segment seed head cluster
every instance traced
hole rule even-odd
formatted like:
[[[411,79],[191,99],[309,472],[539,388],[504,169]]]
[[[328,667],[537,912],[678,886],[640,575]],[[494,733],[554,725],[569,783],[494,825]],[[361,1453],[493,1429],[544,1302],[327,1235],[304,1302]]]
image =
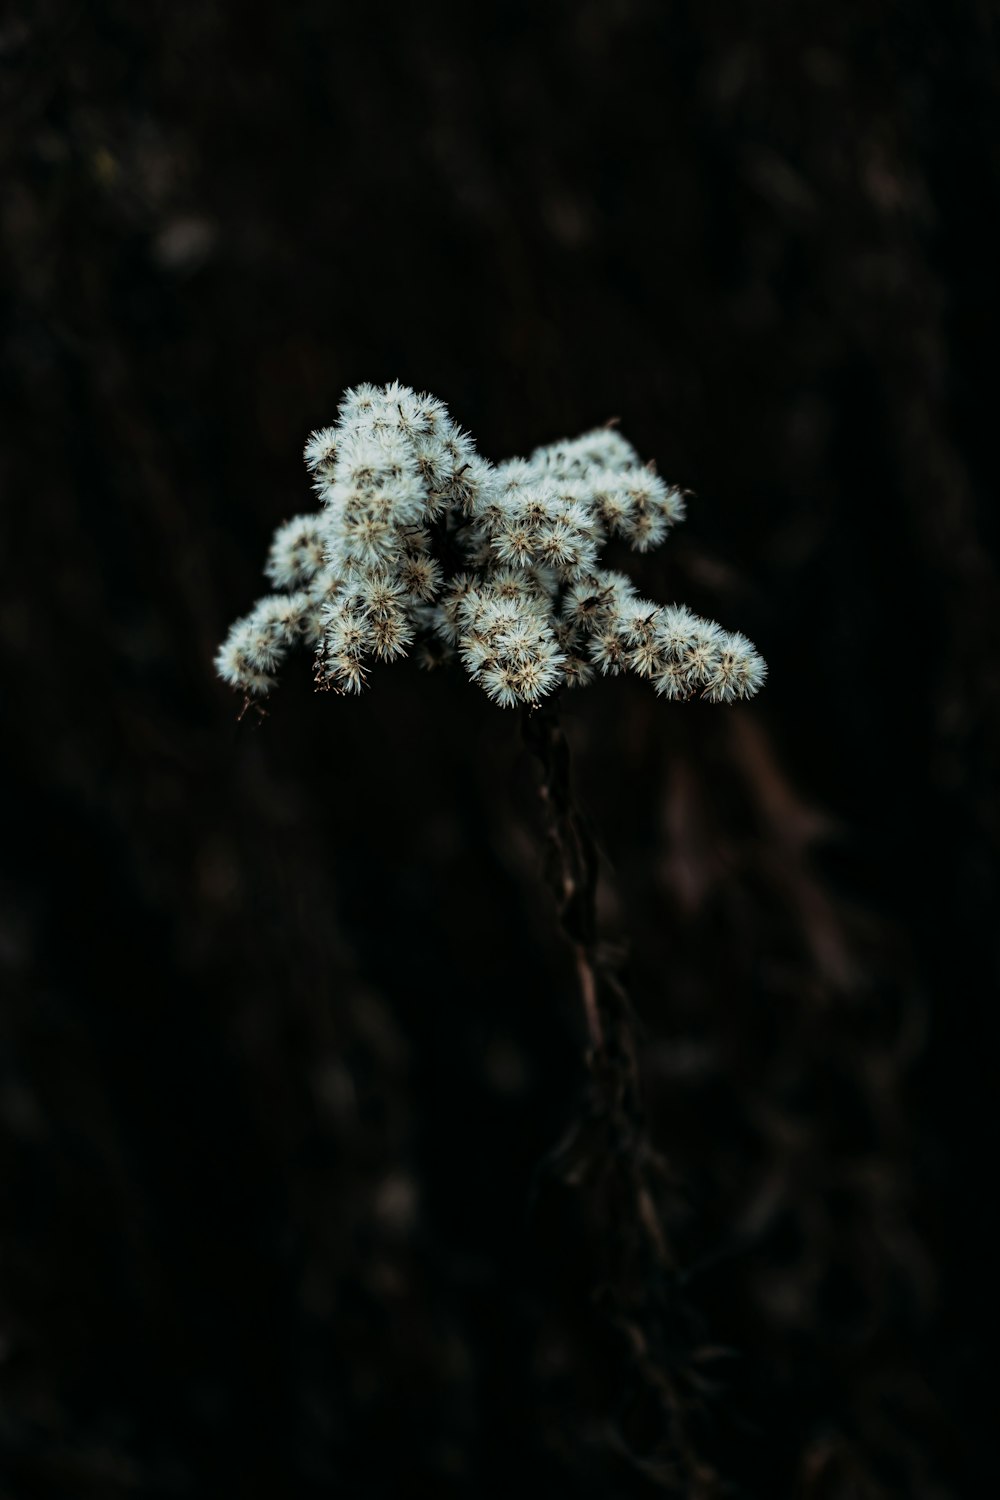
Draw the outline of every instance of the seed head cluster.
[[[456,658],[493,701],[504,707],[535,703],[561,687],[585,683],[594,675],[634,671],[666,698],[725,702],[757,693],[767,670],[752,643],[679,605],[660,606],[641,597],[626,575],[600,567],[601,546],[616,536],[641,553],[659,545],[684,513],[684,497],[661,479],[616,430],[606,427],[495,465],[482,458],[439,400],[394,383],[385,387],[361,385],[345,393],[335,424],[310,435],[304,459],[321,506],[282,525],[275,534],[265,571],[274,589],[233,626],[215,661],[220,677],[249,696],[268,693],[285,654],[300,644],[314,651],[316,683],[343,693],[360,692],[374,663],[412,653],[427,668]]]

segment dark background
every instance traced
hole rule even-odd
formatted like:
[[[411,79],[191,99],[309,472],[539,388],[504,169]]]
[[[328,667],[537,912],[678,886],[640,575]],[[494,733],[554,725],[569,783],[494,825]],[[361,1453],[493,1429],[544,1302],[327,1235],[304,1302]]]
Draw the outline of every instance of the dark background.
[[[660,0],[398,5],[38,4],[2,19],[4,312],[2,673],[4,778],[0,1041],[0,1491],[5,1497],[566,1496],[940,1497],[991,1492],[994,1242],[985,1227],[997,1173],[986,1144],[996,1076],[997,439],[998,10],[989,4],[664,3]],[[244,717],[210,665],[227,624],[264,590],[260,570],[273,526],[311,505],[300,447],[352,382],[398,378],[436,393],[494,458],[619,417],[626,435],[694,498],[683,530],[631,570],[652,598],[681,600],[754,638],[771,665],[767,688],[749,708],[666,705],[635,679],[600,682],[565,705],[579,782],[608,862],[601,919],[627,947],[652,1134],[669,1167],[660,1202],[678,1265],[679,1332],[667,1361],[693,1397],[686,1433],[630,1427],[621,1341],[600,1309],[601,1216],[541,1165],[581,1108],[584,1040],[572,969],[542,872],[537,791],[516,715],[495,710],[463,677],[386,668],[358,702],[312,694],[308,661],[291,665],[265,719]]]

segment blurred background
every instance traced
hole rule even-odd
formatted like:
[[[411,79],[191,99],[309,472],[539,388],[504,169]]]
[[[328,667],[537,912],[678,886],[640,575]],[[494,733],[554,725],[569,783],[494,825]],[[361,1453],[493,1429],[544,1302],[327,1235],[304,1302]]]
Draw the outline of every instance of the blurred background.
[[[814,6],[644,0],[339,5],[302,0],[266,7],[34,3],[8,7],[0,24],[3,113],[3,754],[0,914],[0,1494],[21,1497],[498,1496],[533,1487],[558,1496],[938,1497],[988,1493],[997,1473],[988,1380],[995,1249],[986,1228],[997,1033],[997,683],[998,11],[985,3]],[[653,1430],[624,1409],[626,1350],[601,1308],[602,1219],[543,1166],[581,1109],[585,1030],[542,867],[537,783],[517,722],[456,674],[384,669],[359,701],[313,695],[307,658],[291,664],[265,718],[245,717],[210,665],[229,622],[263,592],[262,565],[274,525],[312,506],[300,449],[351,383],[395,379],[435,392],[494,459],[616,418],[668,480],[694,492],[687,522],[660,552],[627,564],[651,598],[682,601],[755,639],[771,667],[761,698],[737,710],[664,704],[635,679],[598,682],[564,707],[581,798],[602,840],[604,931],[627,951],[651,1133],[667,1165],[661,1204],[678,1270],[667,1362],[691,1399],[683,1431]]]

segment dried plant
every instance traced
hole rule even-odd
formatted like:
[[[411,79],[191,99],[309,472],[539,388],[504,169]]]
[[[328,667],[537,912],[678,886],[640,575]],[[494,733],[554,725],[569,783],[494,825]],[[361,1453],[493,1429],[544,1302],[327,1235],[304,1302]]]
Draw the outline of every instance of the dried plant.
[[[311,435],[304,454],[322,508],[287,522],[275,534],[266,572],[276,588],[233,626],[215,661],[221,677],[250,696],[264,694],[274,685],[276,668],[292,646],[300,643],[315,650],[317,684],[343,692],[360,692],[372,662],[403,656],[413,647],[421,664],[428,667],[457,656],[470,676],[502,707],[536,703],[565,686],[629,670],[653,682],[657,692],[674,700],[697,695],[723,702],[757,693],[766,667],[750,642],[676,604],[664,608],[640,597],[626,575],[599,567],[600,546],[616,535],[640,552],[658,545],[684,513],[684,497],[645,465],[620,434],[609,426],[495,466],[481,457],[438,400],[395,384],[383,388],[361,385],[344,395],[336,424]]]
[[[395,384],[382,388],[362,385],[344,395],[336,424],[311,435],[304,454],[322,508],[284,523],[275,535],[266,571],[276,589],[233,626],[215,661],[221,676],[249,697],[270,691],[280,662],[296,643],[314,649],[317,685],[343,693],[360,692],[374,660],[390,660],[413,650],[426,668],[456,658],[500,707],[524,706],[524,741],[539,761],[550,880],[563,934],[572,947],[587,1035],[591,1084],[582,1116],[546,1165],[566,1182],[586,1185],[599,1238],[600,1298],[627,1351],[626,1406],[642,1414],[639,1446],[621,1423],[616,1440],[634,1460],[663,1483],[682,1482],[689,1497],[714,1493],[714,1479],[690,1435],[689,1412],[698,1400],[686,1315],[658,1204],[665,1169],[649,1138],[642,1106],[634,1015],[617,963],[597,930],[597,846],[573,795],[569,748],[553,705],[560,689],[631,669],[667,698],[727,702],[755,694],[765,679],[765,664],[749,641],[675,603],[665,608],[641,597],[627,576],[600,567],[601,544],[618,535],[640,553],[660,544],[685,511],[682,493],[666,485],[612,426],[494,465],[482,458],[439,401]]]

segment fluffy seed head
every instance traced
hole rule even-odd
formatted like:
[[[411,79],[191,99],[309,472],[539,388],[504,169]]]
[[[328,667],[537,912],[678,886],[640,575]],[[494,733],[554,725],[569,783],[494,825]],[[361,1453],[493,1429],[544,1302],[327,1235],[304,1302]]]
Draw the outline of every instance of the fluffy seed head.
[[[755,694],[763,683],[767,669],[750,642],[676,604],[662,607],[641,598],[627,575],[600,567],[600,549],[611,536],[642,552],[660,544],[684,513],[684,495],[667,484],[610,425],[495,465],[482,457],[439,400],[395,383],[357,386],[343,395],[335,424],[313,431],[305,446],[305,465],[321,503],[318,511],[284,523],[275,533],[265,569],[274,591],[234,624],[215,659],[219,676],[248,695],[269,692],[284,656],[297,644],[314,648],[316,684],[343,694],[361,692],[373,663],[412,653],[424,668],[458,657],[470,677],[501,707],[535,703],[559,689],[628,670],[651,682],[660,696],[728,702]]]

